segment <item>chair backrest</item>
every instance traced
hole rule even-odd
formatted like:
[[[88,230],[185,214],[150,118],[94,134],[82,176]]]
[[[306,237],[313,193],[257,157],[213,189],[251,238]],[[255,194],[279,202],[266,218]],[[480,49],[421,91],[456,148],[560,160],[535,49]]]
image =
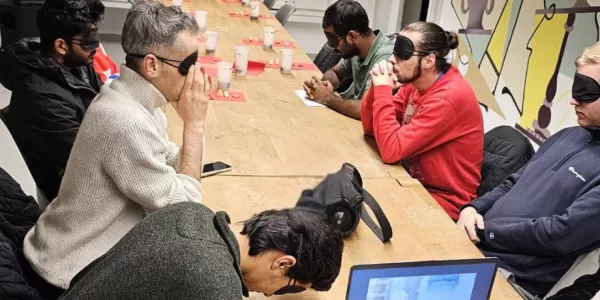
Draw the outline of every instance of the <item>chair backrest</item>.
[[[278,0],[264,0],[264,4],[269,10],[273,8],[273,7],[277,1]]]
[[[342,58],[342,56],[334,51],[335,50],[326,43],[325,43],[322,48],[319,52],[314,59],[314,63],[320,70],[323,73],[337,65]]]
[[[293,14],[296,10],[296,9],[295,5],[287,3],[282,6],[276,14],[275,17],[281,24],[283,26],[285,26],[288,20]]]
[[[484,137],[484,154],[482,168],[482,181],[477,191],[479,197],[490,191],[501,184],[508,176],[517,171],[526,164],[535,152],[528,138],[510,126],[499,126],[486,133]]]

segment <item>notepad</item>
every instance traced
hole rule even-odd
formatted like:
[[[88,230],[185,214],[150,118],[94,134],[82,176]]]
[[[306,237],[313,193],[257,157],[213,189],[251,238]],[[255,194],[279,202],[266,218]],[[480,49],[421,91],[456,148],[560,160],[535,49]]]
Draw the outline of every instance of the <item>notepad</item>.
[[[296,95],[303,101],[306,106],[311,107],[325,107],[325,106],[309,99],[307,96],[306,91],[302,89],[303,90],[296,90]]]

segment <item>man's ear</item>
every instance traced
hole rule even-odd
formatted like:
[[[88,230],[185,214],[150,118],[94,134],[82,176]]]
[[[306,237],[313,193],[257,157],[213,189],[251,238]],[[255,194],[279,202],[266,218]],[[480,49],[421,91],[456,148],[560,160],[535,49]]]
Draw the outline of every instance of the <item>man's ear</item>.
[[[156,56],[150,54],[146,56],[145,56],[142,63],[142,68],[145,73],[151,78],[155,78],[159,76],[161,69],[162,65],[159,62],[158,58],[156,58]]]
[[[283,255],[276,259],[273,263],[272,267],[275,268],[285,269],[287,271],[297,263],[296,258],[290,255]]]
[[[443,58],[439,58],[434,55],[436,54],[429,54],[429,55],[422,57],[423,61],[422,63],[423,67],[428,69],[430,68],[434,68],[436,64],[436,60],[439,59],[445,59]]]
[[[65,55],[68,53],[69,44],[63,39],[61,38],[54,40],[54,47],[55,51],[64,56]]]

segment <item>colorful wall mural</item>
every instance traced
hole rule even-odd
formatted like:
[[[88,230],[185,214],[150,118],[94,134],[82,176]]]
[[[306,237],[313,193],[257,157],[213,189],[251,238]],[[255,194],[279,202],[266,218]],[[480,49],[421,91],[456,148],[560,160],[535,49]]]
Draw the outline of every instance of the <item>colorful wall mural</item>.
[[[576,116],[570,103],[572,79],[575,72],[574,61],[584,48],[599,40],[600,0],[441,0],[443,7],[439,24],[446,29],[459,32],[460,46],[448,56],[473,87],[481,104],[486,130],[502,125],[511,125],[530,138],[536,147],[554,133],[565,127],[576,125]]]

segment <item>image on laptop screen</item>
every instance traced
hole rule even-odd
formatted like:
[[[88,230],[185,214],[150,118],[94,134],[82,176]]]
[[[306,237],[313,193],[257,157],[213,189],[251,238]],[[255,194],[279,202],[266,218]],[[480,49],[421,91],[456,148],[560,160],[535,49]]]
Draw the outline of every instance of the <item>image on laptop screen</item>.
[[[488,299],[497,268],[495,261],[484,259],[485,260],[453,261],[409,263],[355,266],[351,271],[350,284],[347,297],[348,300],[444,300],[448,299],[459,300],[483,300]]]

